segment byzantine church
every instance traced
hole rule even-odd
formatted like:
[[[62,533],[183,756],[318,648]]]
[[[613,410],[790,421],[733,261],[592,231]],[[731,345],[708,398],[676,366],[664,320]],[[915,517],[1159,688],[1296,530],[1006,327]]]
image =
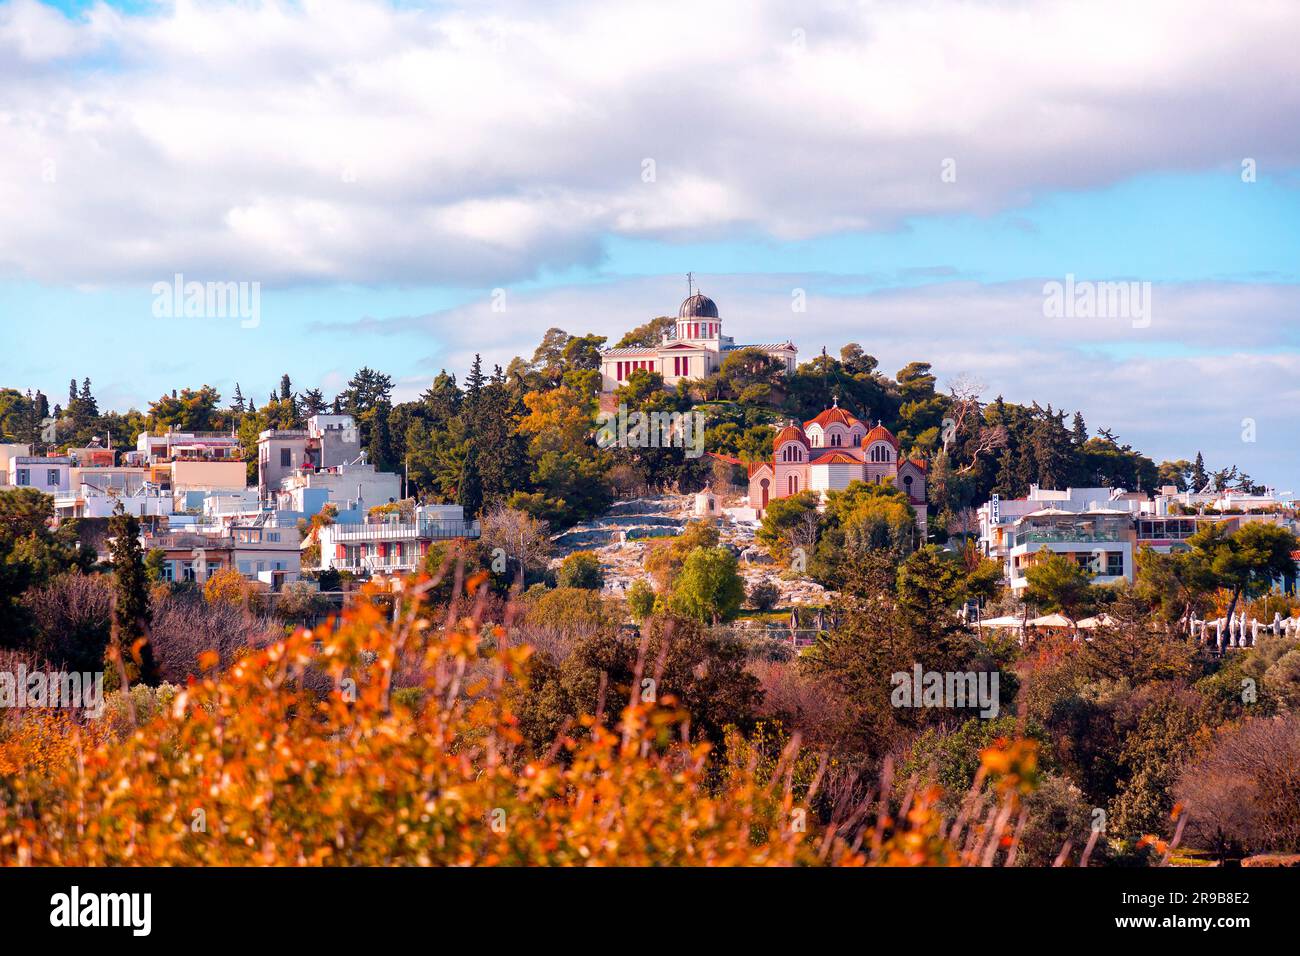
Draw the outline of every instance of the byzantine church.
[[[923,460],[901,457],[899,440],[879,422],[871,428],[838,405],[836,399],[833,406],[800,425],[792,421],[778,431],[773,441],[773,460],[749,466],[749,503],[761,516],[771,499],[788,497],[807,490],[822,492],[845,489],[853,480],[874,483],[889,482],[906,493],[917,516],[917,527],[924,541],[927,531],[926,465]]]

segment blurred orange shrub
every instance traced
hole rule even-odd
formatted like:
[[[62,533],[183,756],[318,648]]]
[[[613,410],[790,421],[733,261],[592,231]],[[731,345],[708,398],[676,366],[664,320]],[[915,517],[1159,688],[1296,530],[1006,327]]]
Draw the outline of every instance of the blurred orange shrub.
[[[871,821],[865,806],[834,828],[824,828],[794,798],[810,799],[818,786],[793,739],[775,764],[732,766],[721,783],[708,784],[706,746],[682,740],[685,716],[667,696],[652,704],[629,702],[612,732],[588,717],[567,728],[549,755],[525,755],[505,688],[526,679],[530,648],[510,645],[505,628],[468,616],[436,622],[423,598],[428,581],[405,584],[395,609],[359,600],[341,619],[248,653],[223,672],[214,671],[215,654],[199,663],[210,671],[121,737],[58,716],[23,722],[0,742],[0,862],[12,865],[644,865],[952,864],[986,861],[985,848],[1006,848],[1005,825],[1018,799],[1015,787],[990,788],[980,799],[994,802],[978,839],[939,818],[932,792],[910,796],[896,823],[882,806]],[[1022,780],[1033,753],[989,754],[999,773]],[[419,675],[417,689],[394,694],[394,673]],[[806,785],[790,786],[797,762]]]

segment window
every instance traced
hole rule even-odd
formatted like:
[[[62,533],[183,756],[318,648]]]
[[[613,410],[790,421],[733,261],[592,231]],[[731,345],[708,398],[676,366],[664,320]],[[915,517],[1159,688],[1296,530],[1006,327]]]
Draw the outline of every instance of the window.
[[[1123,552],[1110,551],[1106,553],[1106,576],[1124,576],[1124,557]]]
[[[60,472],[56,469],[47,469],[47,486],[58,486],[60,482]]]
[[[798,493],[799,483],[798,475],[789,475],[788,482],[789,495],[794,495]]]
[[[802,457],[800,449],[797,444],[792,443],[786,445],[782,451],[782,460],[786,462],[802,462]]]
[[[834,432],[830,434],[831,442],[831,447],[840,447],[842,444],[842,435],[838,432]]]
[[[281,467],[290,467],[292,463],[292,454],[291,450],[287,448],[280,449],[280,463]]]
[[[29,469],[17,469],[16,476],[16,485],[21,486],[26,486],[30,485],[30,473]]]
[[[883,463],[887,463],[892,461],[891,449],[887,444],[879,443],[872,447],[870,457],[872,462]]]

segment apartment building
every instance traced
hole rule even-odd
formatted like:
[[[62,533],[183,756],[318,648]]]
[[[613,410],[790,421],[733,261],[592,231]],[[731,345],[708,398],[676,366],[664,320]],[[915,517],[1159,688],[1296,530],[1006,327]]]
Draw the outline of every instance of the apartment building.
[[[212,574],[224,568],[235,568],[247,579],[263,578],[274,572],[298,573],[301,568],[298,530],[293,526],[285,527],[271,521],[261,522],[254,521],[220,528],[206,527],[142,536],[142,544],[146,551],[157,549],[163,551],[163,575],[165,580],[202,583]]]
[[[278,429],[262,431],[258,439],[258,489],[265,500],[279,491],[284,480],[296,474],[336,470],[344,466],[362,463],[359,429],[350,415],[320,415],[309,417],[306,429]]]
[[[137,448],[123,456],[124,464],[146,468],[149,481],[168,491],[176,492],[213,489],[243,489],[247,484],[247,465],[242,461],[243,452],[237,436],[223,432],[178,432],[173,430],[161,435],[141,434],[137,439]]]
[[[1031,486],[1030,494],[1020,499],[1002,499],[996,496],[978,509],[980,530],[979,547],[983,554],[1003,563],[1010,586],[1016,591],[1028,586],[1024,573],[1042,550],[1071,556],[1093,573],[1096,584],[1135,579],[1137,553],[1145,546],[1163,554],[1189,547],[1185,542],[1208,523],[1227,522],[1232,530],[1247,522],[1264,521],[1294,528],[1293,508],[1273,494],[1247,495],[1236,491],[1192,493],[1165,486],[1152,498],[1122,489],[1096,488],[1053,490]]]
[[[357,574],[388,573],[409,573],[420,568],[433,542],[460,539],[477,539],[480,534],[479,521],[466,521],[461,505],[432,505],[417,507],[412,518],[403,520],[393,515],[360,523],[338,523],[321,528],[319,534],[321,569],[346,570]]]
[[[56,519],[61,520],[72,518],[107,518],[112,516],[120,504],[124,512],[138,517],[153,516],[170,516],[175,512],[173,495],[156,486],[137,479],[133,482],[100,483],[93,478],[85,478],[65,493],[56,495],[54,505]]]
[[[1022,591],[1028,584],[1026,572],[1044,550],[1069,557],[1091,571],[1096,585],[1134,579],[1136,546],[1133,512],[1120,509],[1097,509],[1082,511],[1069,511],[1057,508],[1045,508],[1016,519],[1006,543],[1007,549],[1006,566],[1012,591]]]
[[[978,547],[983,555],[1005,563],[1009,555],[1016,522],[1036,512],[1047,510],[1075,513],[1105,509],[1135,513],[1142,510],[1145,496],[1117,488],[1100,487],[1068,488],[1063,490],[1045,489],[1031,484],[1029,494],[1023,498],[1004,498],[996,494],[977,510],[979,525]]]

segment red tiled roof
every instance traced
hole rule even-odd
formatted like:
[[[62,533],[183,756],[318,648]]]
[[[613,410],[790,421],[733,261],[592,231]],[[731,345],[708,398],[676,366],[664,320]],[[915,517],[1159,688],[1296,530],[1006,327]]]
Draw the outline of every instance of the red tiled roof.
[[[909,457],[903,462],[911,464],[918,468],[921,472],[925,473],[927,470],[927,464],[923,459]]]
[[[859,420],[843,409],[836,406],[823,411],[813,419],[804,423],[805,429],[815,424],[824,429],[831,424],[842,424],[850,428],[855,424],[860,424]]]
[[[795,425],[788,425],[780,430],[775,437],[773,441],[773,449],[777,448],[782,444],[789,441],[798,441],[808,447],[809,443],[808,440],[802,429]]]
[[[815,465],[844,464],[862,464],[860,460],[852,456],[839,451],[833,451],[810,462]]]
[[[873,443],[877,441],[885,441],[892,445],[895,449],[899,449],[899,443],[896,437],[886,428],[882,425],[877,425],[868,432],[863,439],[862,444],[864,448],[868,447]]]

